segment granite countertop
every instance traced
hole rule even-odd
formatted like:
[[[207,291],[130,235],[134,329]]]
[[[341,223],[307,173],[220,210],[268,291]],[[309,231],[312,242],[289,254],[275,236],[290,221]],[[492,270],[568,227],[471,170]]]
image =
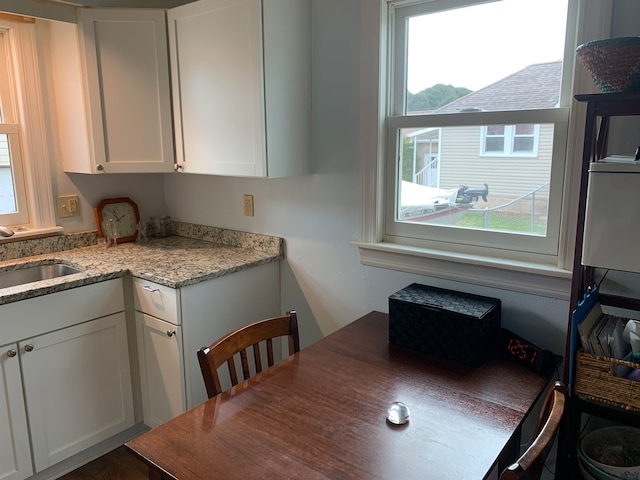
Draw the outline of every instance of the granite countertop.
[[[164,238],[152,238],[145,244],[127,243],[108,248],[96,245],[25,256],[18,258],[0,261],[0,272],[28,266],[61,262],[82,270],[81,272],[47,280],[0,289],[0,305],[125,276],[127,274],[173,288],[183,287],[245,269],[283,259],[283,240],[278,238],[205,227],[205,230],[196,229],[196,238],[175,235]],[[188,224],[181,224],[187,229],[178,233],[194,234],[194,229]]]

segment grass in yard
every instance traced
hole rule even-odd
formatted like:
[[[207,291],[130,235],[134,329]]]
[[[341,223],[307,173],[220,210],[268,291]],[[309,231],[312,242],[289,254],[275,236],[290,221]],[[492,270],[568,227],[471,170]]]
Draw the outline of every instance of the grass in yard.
[[[531,218],[527,215],[510,215],[490,214],[489,219],[489,229],[513,232],[531,232]],[[484,213],[478,212],[466,212],[458,222],[458,226],[483,229]],[[533,233],[543,235],[546,233],[546,226],[535,224]]]

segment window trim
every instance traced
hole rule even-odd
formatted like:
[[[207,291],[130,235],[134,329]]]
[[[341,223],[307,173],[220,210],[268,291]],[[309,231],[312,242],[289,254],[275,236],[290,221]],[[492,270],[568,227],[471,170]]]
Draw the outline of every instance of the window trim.
[[[563,216],[560,228],[561,239],[556,265],[550,265],[537,262],[515,261],[460,253],[456,254],[415,246],[394,244],[383,239],[386,135],[386,95],[389,79],[384,73],[388,41],[382,33],[388,31],[387,0],[373,0],[361,4],[362,20],[360,34],[361,57],[360,74],[360,116],[361,120],[360,145],[363,207],[360,240],[351,243],[359,249],[360,262],[364,265],[511,290],[526,293],[568,300],[576,227],[579,160],[567,162],[563,195]],[[583,14],[576,35],[578,44],[594,38],[607,38],[609,30],[612,6],[612,0],[580,0],[578,9],[570,11],[569,15]],[[585,110],[582,105],[573,102],[569,122],[567,153],[569,159],[579,159],[583,144]],[[577,66],[574,79],[566,78],[562,81],[573,82],[575,92],[596,92],[595,87],[587,72]]]

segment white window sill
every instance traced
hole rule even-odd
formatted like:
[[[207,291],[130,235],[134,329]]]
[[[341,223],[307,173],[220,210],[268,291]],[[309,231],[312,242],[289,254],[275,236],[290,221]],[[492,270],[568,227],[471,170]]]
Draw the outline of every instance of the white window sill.
[[[45,237],[62,234],[63,232],[63,227],[57,226],[41,228],[11,227],[10,228],[14,231],[14,235],[7,237],[0,237],[0,243],[12,242],[13,241],[24,240]]]
[[[373,243],[356,241],[351,243],[359,248],[360,262],[365,265],[446,279],[535,295],[565,300],[569,300],[572,275],[570,271],[547,265],[464,254],[445,252],[389,243]]]

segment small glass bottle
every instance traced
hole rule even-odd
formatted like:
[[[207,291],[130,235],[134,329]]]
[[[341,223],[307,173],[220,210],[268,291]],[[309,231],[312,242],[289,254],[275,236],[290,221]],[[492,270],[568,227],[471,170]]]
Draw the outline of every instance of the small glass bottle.
[[[153,231],[154,237],[167,237],[171,235],[171,220],[170,216],[166,215],[160,215],[156,216],[152,216],[150,220]]]

